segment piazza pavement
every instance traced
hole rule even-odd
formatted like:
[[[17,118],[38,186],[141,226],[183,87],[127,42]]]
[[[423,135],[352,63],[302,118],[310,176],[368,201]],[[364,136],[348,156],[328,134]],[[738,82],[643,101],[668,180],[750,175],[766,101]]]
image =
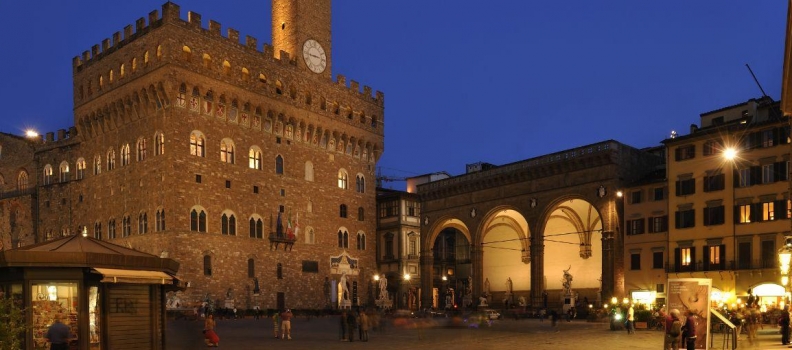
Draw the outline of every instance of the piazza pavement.
[[[219,348],[248,350],[263,349],[319,349],[323,350],[342,349],[409,350],[432,349],[474,350],[489,349],[655,349],[662,349],[664,332],[653,330],[639,330],[632,335],[623,330],[611,331],[607,323],[592,323],[581,320],[560,321],[555,329],[548,320],[530,319],[515,320],[511,319],[495,320],[489,325],[442,318],[384,318],[380,330],[369,330],[369,342],[360,342],[356,337],[353,343],[339,340],[340,316],[322,317],[295,317],[292,321],[292,340],[274,339],[272,320],[264,318],[259,319],[218,320],[216,330],[221,339]],[[171,320],[167,322],[166,343],[168,350],[182,350],[205,349],[202,332],[203,322],[195,320]],[[738,349],[787,349],[781,343],[777,327],[765,325],[758,333],[758,339],[751,345],[743,334],[738,342]],[[730,349],[723,340],[723,334],[715,334],[711,349]]]

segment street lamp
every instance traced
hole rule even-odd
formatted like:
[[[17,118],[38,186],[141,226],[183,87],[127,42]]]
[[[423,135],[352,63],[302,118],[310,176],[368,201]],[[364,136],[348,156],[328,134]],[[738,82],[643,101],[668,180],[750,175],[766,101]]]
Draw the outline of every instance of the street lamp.
[[[403,280],[409,283],[409,286],[407,290],[406,301],[407,306],[406,304],[407,309],[412,309],[410,303],[412,295],[411,287],[411,276],[408,272],[403,275]]]
[[[786,296],[787,285],[789,281],[790,262],[792,259],[792,237],[788,236],[785,238],[785,242],[783,246],[778,250],[779,266],[782,278],[781,279],[781,283],[784,289],[784,295],[782,298],[782,302],[787,303]]]

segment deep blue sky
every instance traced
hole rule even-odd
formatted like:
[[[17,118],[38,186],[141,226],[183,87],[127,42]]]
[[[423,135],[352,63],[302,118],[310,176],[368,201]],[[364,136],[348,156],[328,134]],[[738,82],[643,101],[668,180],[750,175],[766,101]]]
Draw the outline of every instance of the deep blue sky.
[[[779,100],[787,1],[773,0],[665,0],[661,1],[519,0],[400,0],[396,1],[336,0],[333,5],[333,75],[340,74],[385,93],[386,151],[379,164],[386,175],[407,176],[445,170],[454,175],[464,173],[465,164],[480,161],[503,164],[613,138],[636,147],[656,146],[674,130],[687,135],[691,123],[699,124],[699,114],[762,96],[744,64],[750,64],[768,95]],[[19,134],[26,126],[49,132],[73,125],[71,71],[71,59],[155,9],[159,10],[164,0],[9,1],[0,1],[0,105],[4,106],[0,119],[0,131]],[[241,39],[248,34],[270,44],[270,1],[198,1],[175,1],[181,6],[183,19],[190,10],[201,13],[206,28],[210,18],[239,31]]]

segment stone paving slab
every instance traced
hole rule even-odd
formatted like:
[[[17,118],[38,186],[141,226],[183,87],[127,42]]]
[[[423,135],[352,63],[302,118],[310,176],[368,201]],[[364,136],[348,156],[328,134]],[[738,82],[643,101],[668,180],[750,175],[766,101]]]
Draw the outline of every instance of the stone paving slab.
[[[339,341],[340,320],[337,316],[320,318],[297,318],[292,320],[292,340],[274,339],[272,322],[268,319],[218,320],[217,331],[221,339],[219,348],[248,350],[261,349],[315,349],[330,350],[334,349],[369,348],[379,350],[451,349],[455,350],[506,349],[655,349],[662,349],[663,331],[640,330],[633,334],[628,334],[624,331],[610,331],[607,324],[580,321],[560,322],[558,328],[552,328],[549,321],[541,322],[537,319],[517,320],[494,320],[491,326],[457,322],[455,327],[449,327],[446,319],[388,319],[381,330],[369,332],[369,342],[361,342],[356,338],[353,343]],[[167,350],[182,350],[205,349],[202,332],[203,322],[180,320],[167,322]],[[752,345],[745,339],[738,341],[738,349],[786,349],[780,343],[778,328],[766,326],[759,334],[757,341]],[[722,349],[722,334],[716,334],[713,349]]]

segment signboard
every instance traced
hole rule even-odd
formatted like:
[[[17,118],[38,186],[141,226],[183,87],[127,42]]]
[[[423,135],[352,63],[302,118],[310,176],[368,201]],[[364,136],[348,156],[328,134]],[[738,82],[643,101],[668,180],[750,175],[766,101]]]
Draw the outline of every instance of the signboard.
[[[667,303],[669,312],[674,309],[678,309],[684,322],[689,310],[693,313],[696,324],[696,333],[697,337],[695,345],[695,349],[706,349],[709,339],[710,294],[712,287],[712,283],[711,279],[697,278],[668,279],[668,299]],[[687,345],[682,343],[680,347],[684,348]]]

